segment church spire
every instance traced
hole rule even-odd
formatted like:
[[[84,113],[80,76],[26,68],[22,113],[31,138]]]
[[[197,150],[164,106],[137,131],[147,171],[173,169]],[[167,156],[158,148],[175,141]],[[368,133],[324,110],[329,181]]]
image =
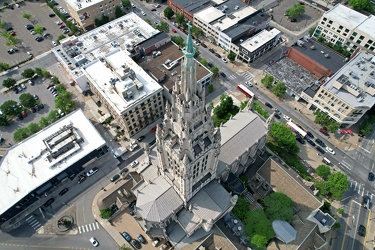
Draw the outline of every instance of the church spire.
[[[183,51],[185,55],[185,56],[190,58],[194,57],[195,51],[195,49],[193,45],[192,37],[190,32],[191,28],[191,26],[190,22],[186,25],[188,25],[188,33],[186,46],[183,50]]]

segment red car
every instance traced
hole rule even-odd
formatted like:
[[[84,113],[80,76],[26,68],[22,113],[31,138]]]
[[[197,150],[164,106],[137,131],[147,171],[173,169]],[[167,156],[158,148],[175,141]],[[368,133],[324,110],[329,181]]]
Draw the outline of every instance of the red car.
[[[156,11],[156,9],[154,8],[152,8],[151,11]]]
[[[14,36],[17,34],[13,31],[9,33],[13,36]]]
[[[66,27],[63,23],[62,25],[59,26],[60,29],[62,29]]]
[[[174,29],[170,30],[174,33],[176,33],[176,30]]]
[[[319,131],[323,134],[327,136],[329,135],[327,128],[323,127],[322,128],[321,127]]]
[[[151,132],[156,132],[157,126],[153,127],[150,131]]]

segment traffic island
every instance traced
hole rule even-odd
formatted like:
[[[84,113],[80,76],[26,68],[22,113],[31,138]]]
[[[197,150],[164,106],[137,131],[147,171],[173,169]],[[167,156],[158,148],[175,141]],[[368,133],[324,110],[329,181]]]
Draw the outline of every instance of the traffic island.
[[[74,235],[78,234],[77,225],[73,223],[76,221],[76,209],[75,205],[72,205],[63,211],[63,212],[49,220],[38,232],[38,234],[51,235]]]

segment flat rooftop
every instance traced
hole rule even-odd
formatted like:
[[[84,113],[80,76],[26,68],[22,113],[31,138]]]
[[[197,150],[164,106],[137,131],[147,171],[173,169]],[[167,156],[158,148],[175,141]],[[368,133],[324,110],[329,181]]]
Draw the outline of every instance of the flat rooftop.
[[[292,47],[301,53],[307,56],[319,64],[323,66],[328,69],[334,73],[341,69],[346,63],[346,58],[342,56],[335,51],[331,49],[312,39],[306,39],[308,40],[300,39],[300,40],[304,42],[304,43],[303,47],[302,47],[295,45]],[[325,57],[326,54],[329,54],[329,57]]]
[[[152,27],[136,14],[132,12],[126,15],[88,32],[78,37],[68,37],[60,41],[61,45],[54,48],[52,50],[59,59],[71,72],[76,79],[82,75],[81,67],[102,56],[119,47],[125,50],[132,48],[135,45],[152,37],[160,32]]]
[[[375,56],[361,50],[357,55],[352,58],[344,67],[333,75],[328,81],[323,84],[324,88],[325,88],[333,93],[339,98],[345,101],[353,107],[366,107],[371,108],[375,103]]]
[[[210,6],[194,14],[194,18],[196,18],[203,21],[208,24],[226,15],[220,10],[212,6]]]
[[[83,71],[86,76],[108,102],[112,104],[112,108],[119,114],[123,114],[133,107],[135,103],[141,101],[162,90],[162,87],[145,72],[125,51],[118,47],[117,49],[83,67]]]
[[[151,55],[146,55],[145,57],[138,60],[139,65],[155,79],[161,79],[165,74],[165,80],[158,82],[163,85],[168,89],[172,89],[175,82],[179,80],[179,76],[181,75],[181,61],[183,58],[183,53],[174,43],[170,42],[157,49],[162,53],[158,56],[154,57]],[[200,62],[196,61],[196,76],[198,81],[208,75],[213,74],[206,67],[200,64]],[[163,65],[168,59],[171,63],[176,62],[175,66],[168,70]],[[177,72],[177,74],[172,74],[173,72]]]
[[[358,26],[357,29],[366,34],[368,34],[372,37],[374,37],[375,35],[375,16],[371,15],[368,18]]]
[[[295,94],[299,95],[308,87],[318,82],[318,78],[307,70],[289,58],[284,56],[283,58],[275,62],[270,66],[266,68],[266,72],[274,76],[277,81],[284,82],[287,88],[293,90]]]
[[[269,30],[264,30],[252,37],[242,43],[241,42],[241,46],[248,50],[248,51],[253,52],[255,51],[262,46],[275,37],[279,35],[280,35],[281,32],[275,28],[271,29],[273,30],[267,31]]]
[[[351,30],[355,28],[368,18],[367,17],[367,16],[356,11],[352,9],[340,4],[336,4],[334,7],[329,10],[325,12],[323,16],[331,20],[335,20],[336,21],[346,28],[347,28]]]
[[[200,11],[208,6],[214,4],[210,1],[212,0],[190,0],[173,0],[173,2],[177,4],[186,10],[191,13],[195,13]]]
[[[103,0],[65,0],[66,3],[71,6],[74,10],[79,11],[77,10],[82,10],[89,7],[97,4],[101,2],[103,2]]]
[[[41,186],[52,178],[56,176],[93,151],[105,145],[105,141],[95,128],[91,122],[87,119],[82,110],[78,109],[42,130],[10,148],[6,152],[0,162],[0,181],[2,185],[0,197],[0,214],[3,213],[35,189]]]
[[[257,11],[257,10],[250,6],[248,6],[246,7],[241,9],[237,11],[236,11],[222,19],[221,19],[214,23],[212,25],[216,28],[221,31],[223,31],[231,27],[252,14]]]

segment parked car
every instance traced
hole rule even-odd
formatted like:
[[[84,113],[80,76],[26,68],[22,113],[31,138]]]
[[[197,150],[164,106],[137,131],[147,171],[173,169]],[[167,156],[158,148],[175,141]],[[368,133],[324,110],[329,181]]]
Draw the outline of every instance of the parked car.
[[[58,45],[56,41],[52,41],[53,46],[57,46]]]
[[[160,240],[159,239],[155,239],[154,241],[153,239],[152,245],[155,247],[159,244]]]
[[[35,100],[39,100],[39,99],[38,95],[34,94],[33,97]]]
[[[78,184],[80,184],[87,178],[83,175],[80,175],[78,178]]]
[[[36,112],[36,109],[33,107],[31,107],[30,110],[33,114],[34,113]]]
[[[314,138],[314,136],[311,132],[307,131],[306,134],[307,132],[307,136],[311,137],[309,138]]]
[[[374,173],[370,172],[368,175],[368,179],[369,181],[373,181],[375,176],[374,177]]]
[[[281,115],[281,111],[276,108],[274,108],[275,113],[279,115]]]
[[[98,172],[98,168],[96,167],[92,168],[94,169],[89,170],[86,174],[87,177],[89,177],[93,175],[97,172]]]
[[[325,150],[319,146],[316,146],[316,148],[320,153],[325,154]]]
[[[43,206],[46,207],[50,206],[55,200],[54,198],[51,198],[45,202]]]
[[[97,238],[92,237],[91,236],[90,241],[94,247],[95,247],[99,246],[99,242],[95,239]]]
[[[20,83],[20,87],[23,89],[26,89],[26,85],[22,83],[21,85]]]
[[[228,60],[226,58],[222,58],[222,60],[224,63],[228,63]]]
[[[45,37],[45,38],[50,36],[50,34],[49,33],[45,33],[41,36]]]
[[[136,160],[132,162],[129,166],[131,168],[132,168],[139,164],[140,163]]]
[[[24,117],[27,117],[27,112],[25,111],[21,111],[21,115]]]
[[[120,175],[117,174],[113,176],[110,180],[112,182],[114,182],[120,178]]]
[[[65,188],[59,192],[60,197],[61,196],[68,192],[69,189],[67,188]]]
[[[178,32],[173,28],[171,31],[174,33]]]
[[[11,27],[9,27],[5,30],[8,31],[12,31],[14,29]]]
[[[366,229],[363,225],[359,225],[357,232],[358,234],[359,235],[363,237],[364,237],[366,233]]]
[[[315,147],[316,146],[315,142],[308,138],[306,138],[306,140],[311,146]]]
[[[40,107],[38,108],[43,109],[44,107],[45,106],[41,103],[37,105]]]
[[[56,24],[59,25],[63,24],[63,22],[61,21],[57,21]]]
[[[281,119],[281,116],[279,114],[275,113],[274,117],[278,118],[276,119]]]
[[[211,48],[210,47],[209,52],[214,53],[216,52]]]
[[[156,8],[152,8],[151,11],[156,11]]]
[[[272,109],[273,107],[270,103],[266,102],[265,101],[265,106],[266,106]]]
[[[325,143],[321,140],[318,138],[314,141],[317,143],[317,144],[324,148],[325,147],[326,147]]]
[[[52,17],[50,18],[57,16],[53,13],[51,13],[50,12],[49,17]]]
[[[137,237],[139,241],[143,244],[147,243],[146,242],[145,238],[140,234],[138,234]]]
[[[124,232],[120,235],[122,235],[128,243],[129,242],[132,240],[132,239],[130,235],[128,233]]]
[[[24,27],[28,30],[33,30],[34,28],[34,26],[30,24],[28,24]]]
[[[221,58],[221,55],[220,54],[215,52],[214,54],[216,57]]]
[[[22,114],[17,114],[17,116],[19,120],[23,120],[24,116],[23,118]]]
[[[224,72],[220,72],[220,74],[222,77],[226,77],[226,74]]]
[[[16,33],[13,31],[12,31],[9,33],[13,36],[16,36]]]
[[[132,239],[132,241],[131,242],[134,247],[138,249],[141,249],[141,245],[136,239]]]
[[[207,48],[207,45],[203,43],[201,43],[201,45],[203,48]]]
[[[291,118],[285,115],[282,117],[288,122],[292,121],[291,120]]]
[[[327,128],[323,127],[322,128],[321,127],[319,131],[323,134],[327,136],[329,135]]]
[[[146,14],[142,9],[141,14],[144,16],[146,16]]]
[[[326,149],[328,152],[334,155],[336,154],[334,150],[331,148],[327,146]]]
[[[38,42],[40,42],[44,40],[44,38],[43,37],[39,36],[34,39]]]
[[[141,136],[136,140],[139,142],[141,142],[145,137],[146,136]]]
[[[298,136],[297,135],[296,139],[299,143],[304,144],[305,144],[305,140],[302,138]]]
[[[209,68],[215,67],[213,66],[215,65],[210,62],[207,63],[207,64]]]

